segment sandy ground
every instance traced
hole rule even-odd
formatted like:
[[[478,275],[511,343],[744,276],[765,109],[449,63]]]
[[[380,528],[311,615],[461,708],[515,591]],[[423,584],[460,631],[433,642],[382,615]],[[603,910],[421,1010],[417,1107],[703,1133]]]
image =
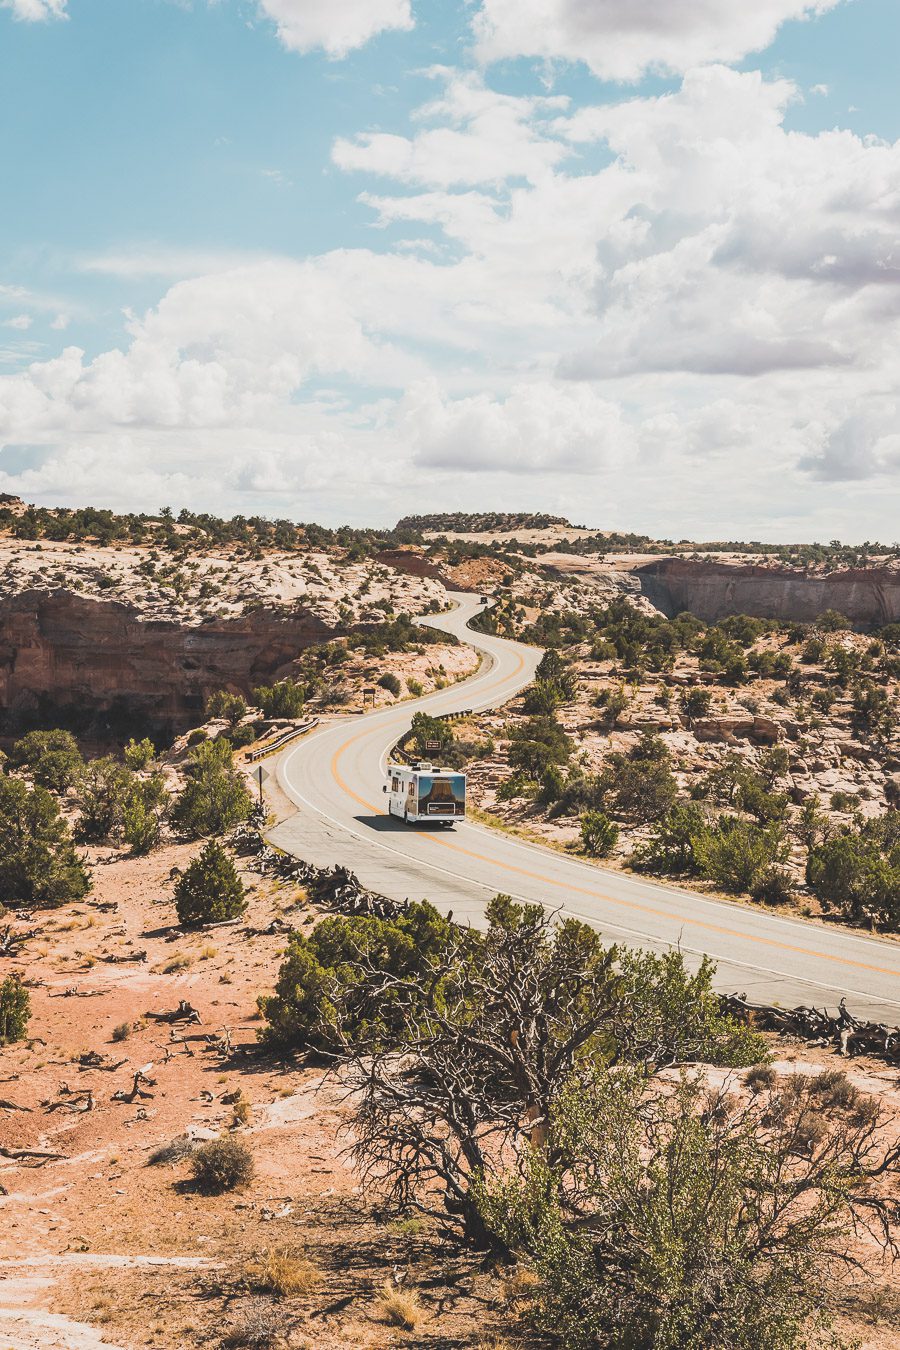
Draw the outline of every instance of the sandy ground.
[[[295,888],[245,874],[251,904],[241,925],[186,935],[173,926],[170,871],[185,864],[198,846],[173,844],[142,860],[95,850],[95,890],[87,902],[36,917],[42,932],[13,964],[31,987],[31,1040],[0,1050],[0,1147],[61,1156],[0,1161],[0,1345],[5,1350],[182,1347],[216,1344],[224,1329],[271,1300],[246,1277],[247,1263],[276,1247],[310,1259],[318,1272],[313,1290],[275,1309],[286,1318],[296,1344],[313,1346],[474,1345],[503,1309],[496,1282],[475,1261],[444,1252],[433,1236],[396,1231],[371,1217],[346,1158],[345,1105],[321,1068],[268,1058],[258,1049],[256,997],[272,988],[285,938],[252,935],[282,914],[301,928],[315,917]],[[186,1164],[148,1166],[150,1153],[185,1132],[202,1141],[228,1129],[234,1107],[222,1100],[238,1090],[251,1104],[250,1123],[237,1131],[255,1152],[256,1176],[246,1191],[215,1198],[192,1192]],[[409,1335],[389,1326],[377,1306],[383,1280],[410,1268],[422,1282],[423,1325]],[[183,998],[200,1011],[202,1025],[173,1028],[146,1018],[146,1013],[172,1009]],[[137,1068],[153,1081],[134,1102],[112,1101],[114,1092],[130,1089]],[[112,964],[102,959],[141,951],[146,960]],[[93,1051],[105,1057],[101,1066],[83,1067],[78,1058]],[[485,1288],[488,1310],[472,1302],[474,1286]],[[113,1040],[113,1029],[127,1023],[132,1028],[124,1039]]]

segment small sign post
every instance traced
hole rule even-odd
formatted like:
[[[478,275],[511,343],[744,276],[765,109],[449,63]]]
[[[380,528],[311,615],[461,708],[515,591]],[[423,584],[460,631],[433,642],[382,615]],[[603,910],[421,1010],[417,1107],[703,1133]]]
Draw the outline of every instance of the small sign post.
[[[263,783],[270,777],[270,773],[262,764],[258,764],[254,770],[252,775],[258,786],[259,802],[260,809],[263,805]]]
[[[424,743],[425,752],[431,752],[440,751],[442,742],[436,740],[426,740]]]

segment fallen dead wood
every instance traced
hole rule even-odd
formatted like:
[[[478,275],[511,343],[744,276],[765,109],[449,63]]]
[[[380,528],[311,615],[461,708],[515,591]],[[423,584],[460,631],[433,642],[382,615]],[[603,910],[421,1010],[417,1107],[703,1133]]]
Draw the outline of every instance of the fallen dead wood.
[[[77,1060],[79,1071],[98,1070],[112,1073],[127,1063],[127,1057],[111,1063],[108,1056],[95,1051],[80,1054]]]
[[[722,1009],[741,1021],[758,1029],[804,1039],[809,1045],[834,1046],[842,1056],[870,1055],[892,1064],[900,1063],[900,1028],[861,1020],[851,1015],[842,999],[837,1014],[832,1015],[825,1010],[802,1006],[791,1009],[750,1003],[743,994],[722,997]]]
[[[105,990],[96,990],[82,991],[76,986],[71,986],[58,993],[49,995],[50,998],[77,997],[86,998],[102,996],[109,991]]]
[[[36,927],[23,932],[15,932],[9,924],[4,929],[0,930],[0,957],[14,957],[22,946],[30,940],[40,935],[40,930]]]
[[[28,1112],[28,1113],[32,1112],[32,1108],[20,1105],[5,1099],[0,1099],[0,1109],[11,1111]]]
[[[255,856],[254,870],[305,886],[309,897],[314,903],[346,915],[383,918],[392,918],[404,912],[407,906],[367,890],[349,869],[339,866],[328,869],[322,869],[279,850],[266,843],[258,828],[242,825],[231,835],[230,842],[236,852]]]
[[[175,1009],[161,1012],[147,1011],[144,1015],[152,1020],[168,1023],[187,1022],[200,1025],[202,1021],[199,1011],[185,1000],[180,1000],[178,1005]]]
[[[113,1094],[111,1100],[125,1102],[131,1105],[137,1098],[146,1099],[153,1099],[154,1093],[142,1089],[142,1084],[152,1087],[156,1085],[156,1080],[148,1077],[146,1071],[152,1068],[152,1064],[134,1072],[131,1090],[120,1090]]]
[[[48,1113],[60,1110],[65,1110],[75,1114],[86,1113],[95,1109],[96,1103],[91,1089],[73,1095],[66,1089],[66,1095],[54,1101],[48,1100],[42,1101],[41,1104]]]
[[[267,936],[286,935],[293,932],[293,928],[291,924],[284,920],[279,918],[274,918],[269,924],[264,927],[259,928],[247,927],[245,931],[248,937]]]
[[[46,1151],[23,1149],[10,1149],[0,1146],[0,1157],[14,1161],[26,1161],[33,1160],[39,1163],[67,1159],[69,1155]]]
[[[118,964],[134,962],[146,962],[148,954],[146,950],[142,950],[119,954],[103,954],[98,958],[103,962],[113,964]]]

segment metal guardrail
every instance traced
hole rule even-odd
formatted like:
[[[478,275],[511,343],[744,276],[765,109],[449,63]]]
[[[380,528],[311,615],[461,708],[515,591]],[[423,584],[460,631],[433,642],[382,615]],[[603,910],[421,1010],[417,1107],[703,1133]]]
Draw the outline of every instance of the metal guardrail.
[[[314,718],[300,726],[282,733],[273,741],[251,752],[248,757],[249,762],[255,762],[279,750],[296,738],[304,734],[320,723],[320,718]]]

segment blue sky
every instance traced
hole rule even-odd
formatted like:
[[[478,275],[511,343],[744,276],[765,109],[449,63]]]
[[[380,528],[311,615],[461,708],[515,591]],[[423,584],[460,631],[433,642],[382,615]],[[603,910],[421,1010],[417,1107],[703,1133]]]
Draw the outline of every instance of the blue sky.
[[[897,0],[760,0],[750,13],[726,0],[701,0],[666,11],[625,0],[489,0],[455,5],[427,0],[194,0],[5,0],[0,3],[0,394],[0,487],[49,504],[75,501],[134,508],[173,505],[386,523],[407,510],[482,506],[561,510],[600,526],[710,535],[894,537],[900,444],[896,358],[900,316],[900,111],[894,66],[900,38]]]

